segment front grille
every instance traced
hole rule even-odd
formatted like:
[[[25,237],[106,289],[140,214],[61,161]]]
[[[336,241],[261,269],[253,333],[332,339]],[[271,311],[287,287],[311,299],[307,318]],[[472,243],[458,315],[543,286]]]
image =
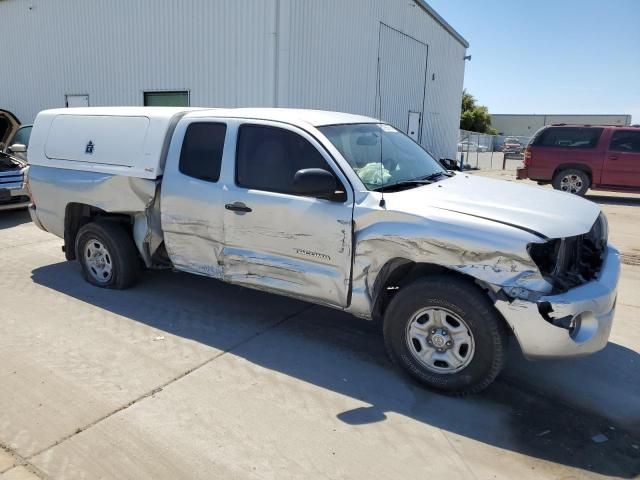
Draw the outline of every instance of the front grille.
[[[556,293],[565,291],[571,288],[581,285],[597,278],[601,270],[607,243],[607,225],[605,216],[601,215],[588,233],[582,235],[552,240],[544,244],[534,244],[529,247],[531,256],[543,275],[553,286]]]

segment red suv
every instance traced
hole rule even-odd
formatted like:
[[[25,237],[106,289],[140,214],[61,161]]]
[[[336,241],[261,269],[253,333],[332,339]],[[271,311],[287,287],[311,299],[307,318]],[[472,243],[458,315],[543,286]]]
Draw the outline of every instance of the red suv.
[[[583,196],[588,189],[630,192],[640,192],[640,128],[635,127],[563,125],[547,126],[537,132],[525,150],[524,166],[517,171],[517,179],[531,179],[541,184],[552,184],[555,189]]]

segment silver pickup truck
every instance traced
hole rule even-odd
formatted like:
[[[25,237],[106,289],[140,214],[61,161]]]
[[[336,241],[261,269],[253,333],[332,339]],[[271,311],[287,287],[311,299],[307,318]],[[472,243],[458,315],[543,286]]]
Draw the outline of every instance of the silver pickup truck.
[[[508,337],[514,337],[527,358],[571,357],[597,352],[607,344],[614,312],[620,267],[618,251],[607,243],[607,220],[597,205],[566,193],[447,171],[431,155],[398,130],[373,118],[332,112],[278,109],[235,109],[93,108],[43,111],[36,119],[29,148],[28,186],[32,195],[31,217],[39,227],[64,239],[66,259],[79,261],[85,279],[96,286],[121,289],[133,285],[143,268],[172,268],[340,309],[365,319],[382,321],[386,346],[392,360],[425,385],[454,394],[474,393],[488,386],[503,368]]]

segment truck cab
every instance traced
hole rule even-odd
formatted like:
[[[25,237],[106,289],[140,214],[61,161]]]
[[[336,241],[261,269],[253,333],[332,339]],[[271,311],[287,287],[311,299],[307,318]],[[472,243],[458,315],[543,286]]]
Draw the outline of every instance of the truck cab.
[[[280,109],[182,109],[129,107],[41,111],[35,123],[30,145],[28,182],[33,201],[30,211],[36,225],[62,238],[67,259],[78,261],[85,280],[100,288],[129,288],[139,279],[143,267],[179,270],[340,309],[367,320],[381,321],[389,357],[415,379],[434,389],[457,394],[481,391],[495,379],[504,363],[508,338],[513,335],[527,358],[556,358],[590,354],[605,347],[613,319],[619,270],[618,252],[608,244],[606,218],[597,205],[559,192],[447,171],[427,151],[394,127],[372,118],[336,112]]]

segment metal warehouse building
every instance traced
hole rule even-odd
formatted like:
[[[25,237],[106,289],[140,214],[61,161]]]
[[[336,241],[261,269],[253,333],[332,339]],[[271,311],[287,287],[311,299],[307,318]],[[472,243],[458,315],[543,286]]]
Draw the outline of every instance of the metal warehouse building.
[[[631,115],[604,115],[596,114],[592,115],[574,114],[563,115],[557,114],[492,114],[491,117],[492,126],[497,130],[500,135],[511,136],[521,136],[530,137],[534,135],[536,131],[546,125],[559,124],[563,123],[568,124],[611,125],[628,126],[631,122]]]
[[[0,78],[0,108],[13,112],[24,123],[31,123],[39,110],[63,106],[148,105],[182,105],[216,107],[265,106],[313,108],[363,114],[381,118],[414,137],[436,155],[453,157],[456,151],[467,42],[423,0],[8,0],[0,0],[0,17],[2,21],[4,70]]]

